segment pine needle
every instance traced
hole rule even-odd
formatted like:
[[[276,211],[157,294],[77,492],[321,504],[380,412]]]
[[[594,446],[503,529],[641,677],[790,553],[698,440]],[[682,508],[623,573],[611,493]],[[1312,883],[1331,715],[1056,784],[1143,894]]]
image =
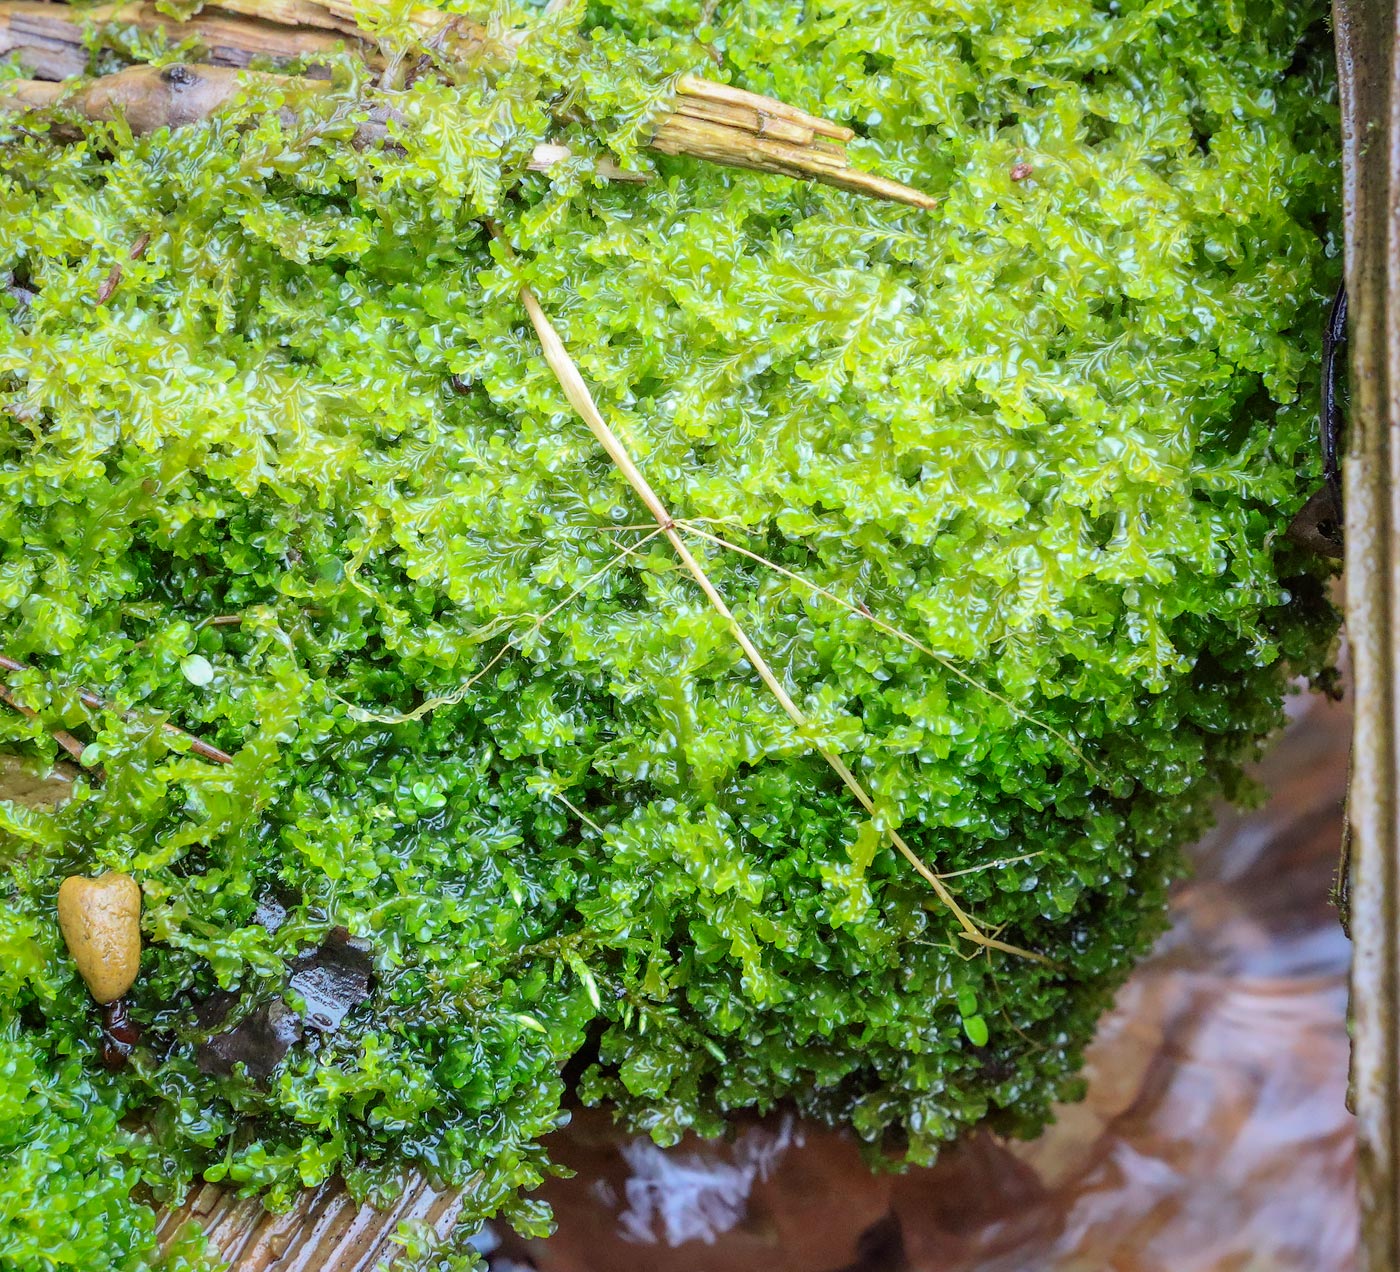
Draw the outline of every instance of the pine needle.
[[[939,664],[951,674],[1008,709],[1014,716],[1033,727],[1044,730],[1062,742],[1090,772],[1101,777],[1100,771],[1067,735],[1024,711],[1011,701],[959,668],[952,660],[938,653],[908,633],[877,617],[869,609],[851,602],[766,557],[700,528],[698,520],[684,520],[677,524],[694,535],[752,560],[807,588],[869,622],[879,629],[895,637]]]
[[[799,732],[808,733],[810,722],[788,693],[686,543],[674,518],[601,414],[581,374],[558,333],[528,286],[521,286],[519,295],[538,337],[544,357],[569,402],[650,513],[682,563],[723,620],[752,666]],[[929,884],[956,921],[964,938],[976,944],[1047,964],[1049,959],[986,935],[959,905],[941,879],[920,858],[897,831],[891,828],[885,831],[892,845]],[[870,794],[841,757],[819,746],[818,752],[869,815],[876,816],[876,807]],[[497,224],[487,221],[487,229],[510,252],[510,248]]]
[[[940,872],[939,877],[945,879],[960,877],[1034,860],[1042,856],[1044,852],[1037,852],[999,859],[978,865],[947,872]]]
[[[441,707],[455,705],[463,700],[470,690],[527,637],[536,633],[553,617],[558,614],[625,559],[636,556],[640,547],[661,533],[661,528],[655,527],[634,545],[622,546],[618,554],[585,579],[554,607],[533,619],[529,628],[518,637],[507,640],[491,659],[457,688],[446,694],[430,698],[408,713],[376,713],[338,697],[348,708],[352,718],[358,721],[394,725],[415,721]],[[517,618],[494,617],[484,630],[491,634],[527,617],[522,615]]]

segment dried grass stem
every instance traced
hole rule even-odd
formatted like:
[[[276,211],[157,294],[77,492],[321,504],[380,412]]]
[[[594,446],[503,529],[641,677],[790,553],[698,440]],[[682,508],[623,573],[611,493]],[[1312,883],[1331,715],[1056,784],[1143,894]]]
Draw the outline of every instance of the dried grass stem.
[[[678,557],[722,619],[752,667],[800,733],[810,734],[810,723],[730,609],[717,587],[682,537],[678,523],[601,414],[575,362],[533,292],[523,285],[519,295],[538,337],[546,361],[569,402],[651,514]],[[956,921],[964,938],[976,944],[1045,963],[1045,957],[986,935],[961,907],[938,875],[928,867],[894,828],[885,830],[890,842],[931,888]],[[818,745],[818,752],[870,817],[877,817],[875,801],[842,757]],[[488,222],[488,230],[510,251],[498,226]]]

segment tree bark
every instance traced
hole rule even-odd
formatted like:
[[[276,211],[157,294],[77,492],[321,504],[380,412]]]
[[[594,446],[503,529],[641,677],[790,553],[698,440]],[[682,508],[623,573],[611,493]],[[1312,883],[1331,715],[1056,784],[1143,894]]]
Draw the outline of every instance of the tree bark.
[[[1361,1272],[1391,1272],[1400,1267],[1400,917],[1400,231],[1394,212],[1400,193],[1400,63],[1394,0],[1336,0],[1334,13],[1343,124],[1343,182],[1351,357],[1351,408],[1343,472],[1344,488],[1347,630],[1354,677],[1353,769],[1348,801],[1349,853],[1345,883],[1353,943],[1351,1101],[1357,1117],[1357,1174],[1362,1213]]]

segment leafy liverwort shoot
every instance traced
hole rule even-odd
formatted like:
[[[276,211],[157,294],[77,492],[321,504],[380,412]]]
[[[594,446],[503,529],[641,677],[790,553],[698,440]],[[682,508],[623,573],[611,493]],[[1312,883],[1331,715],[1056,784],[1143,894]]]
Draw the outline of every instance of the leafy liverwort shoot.
[[[782,1102],[920,1164],[970,1126],[1031,1135],[1073,1086],[1094,1022],[1163,922],[1165,891],[1218,796],[1234,797],[1295,676],[1325,677],[1335,626],[1325,564],[1284,533],[1321,476],[1314,438],[1322,316],[1339,280],[1336,109],[1323,5],[1289,0],[1064,2],[837,0],[594,0],[561,16],[520,0],[499,12],[524,38],[455,78],[386,23],[390,67],[409,68],[385,144],[355,144],[366,70],[343,53],[314,94],[262,82],[209,120],[146,134],[66,113],[0,116],[0,642],[7,659],[0,748],[43,766],[69,748],[100,763],[53,809],[0,801],[0,1196],[0,1268],[130,1272],[160,1266],[151,1210],[203,1177],[283,1204],[339,1171],[358,1196],[389,1197],[406,1164],[470,1187],[463,1230],[496,1213],[532,1233],[550,1221],[528,1194],[552,1168],[542,1143],[569,1099],[608,1103],[664,1144]],[[852,126],[852,161],[938,197],[932,211],[640,148],[673,74],[704,71]],[[143,945],[119,1065],[104,1068],[100,1022],[54,920],[59,881],[109,870],[140,884]],[[521,304],[522,286],[541,300],[594,396],[810,727],[799,734],[559,389]],[[974,946],[887,836],[900,833],[979,925],[1046,963]],[[355,955],[327,1012],[304,960],[336,935]],[[93,38],[94,70],[173,53],[127,29]],[[861,808],[819,752],[843,756],[872,798]],[[529,166],[544,141],[570,148],[546,174]],[[171,724],[234,756],[207,764]],[[167,1266],[198,1269],[206,1258],[188,1237]]]

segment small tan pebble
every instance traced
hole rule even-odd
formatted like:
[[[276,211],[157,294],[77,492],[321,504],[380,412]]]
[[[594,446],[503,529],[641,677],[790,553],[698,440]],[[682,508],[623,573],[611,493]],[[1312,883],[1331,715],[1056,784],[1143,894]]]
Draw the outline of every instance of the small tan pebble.
[[[125,873],[109,872],[95,878],[67,877],[60,886],[57,901],[59,926],[66,944],[94,999],[100,1004],[111,1003],[126,993],[135,980],[139,969],[141,891],[135,880]]]
[[[1020,182],[1032,176],[1034,171],[1033,167],[1029,164],[1023,161],[1019,161],[1013,165],[1010,171],[1010,179],[1014,182]]]

